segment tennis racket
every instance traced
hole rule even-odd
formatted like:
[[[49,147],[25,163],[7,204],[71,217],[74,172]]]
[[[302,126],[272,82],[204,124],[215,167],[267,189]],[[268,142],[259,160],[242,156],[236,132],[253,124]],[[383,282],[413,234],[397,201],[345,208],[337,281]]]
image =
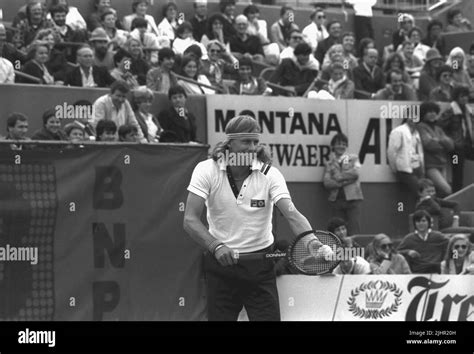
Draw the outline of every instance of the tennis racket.
[[[309,275],[319,275],[329,273],[340,263],[340,260],[336,260],[336,250],[342,246],[340,239],[332,233],[324,231],[315,231],[311,230],[298,235],[289,246],[286,252],[258,253],[238,254],[238,260],[250,260],[273,259],[286,258],[292,269],[298,273]],[[314,241],[313,233],[322,244],[330,247],[334,254],[328,260],[322,255],[314,254],[307,245]]]

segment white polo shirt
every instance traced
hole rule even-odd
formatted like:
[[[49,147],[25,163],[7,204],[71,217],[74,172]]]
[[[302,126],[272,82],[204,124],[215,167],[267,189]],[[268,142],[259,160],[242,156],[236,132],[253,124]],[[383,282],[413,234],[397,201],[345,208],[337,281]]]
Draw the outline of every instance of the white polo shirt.
[[[188,191],[206,199],[207,215],[210,235],[223,242],[230,248],[242,253],[258,251],[271,245],[274,241],[272,230],[272,221],[273,205],[283,198],[291,199],[284,177],[275,167],[271,167],[265,175],[267,165],[259,161],[253,161],[252,172],[244,181],[238,197],[235,197],[228,180],[225,163],[219,164],[211,159],[198,163],[194,169]]]

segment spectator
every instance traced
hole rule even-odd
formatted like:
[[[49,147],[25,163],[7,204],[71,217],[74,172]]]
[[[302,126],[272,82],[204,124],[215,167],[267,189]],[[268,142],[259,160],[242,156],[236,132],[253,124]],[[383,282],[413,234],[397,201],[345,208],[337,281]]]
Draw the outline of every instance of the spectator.
[[[19,36],[21,44],[21,48],[26,49],[33,41],[38,31],[48,28],[54,28],[54,23],[50,20],[46,20],[46,12],[42,3],[38,2],[32,2],[27,5],[26,10],[26,18],[13,25],[19,32]]]
[[[123,47],[126,51],[130,53],[132,59],[131,61],[130,72],[134,75],[136,75],[139,85],[146,85],[146,80],[147,74],[150,68],[144,57],[143,49],[141,45],[140,41],[133,38],[129,38]]]
[[[431,48],[436,48],[443,57],[446,55],[446,45],[445,40],[442,34],[443,25],[442,22],[436,19],[432,19],[428,24],[426,37],[422,40],[422,44],[423,44]]]
[[[398,53],[393,53],[389,55],[384,64],[383,69],[385,76],[385,78],[388,82],[389,78],[390,70],[399,70],[402,74],[402,79],[403,83],[408,84],[413,89],[412,80],[409,74],[405,70],[405,66],[402,55]]]
[[[183,57],[181,65],[181,75],[188,78],[198,82],[202,84],[210,86],[211,85],[209,81],[205,75],[198,74],[199,68],[199,61],[192,56],[188,55],[188,56]],[[187,94],[215,94],[214,90],[201,86],[197,84],[186,81],[179,79],[178,84],[183,87]]]
[[[117,140],[117,126],[115,122],[110,120],[104,119],[102,119],[97,122],[96,128],[97,136],[96,141],[105,142],[116,142]]]
[[[469,75],[468,70],[466,57],[463,49],[459,47],[455,47],[450,51],[446,64],[452,67],[453,71],[453,81],[456,86],[465,86],[469,88],[471,97],[474,97],[474,88]]]
[[[423,148],[420,135],[416,128],[415,119],[405,118],[402,125],[395,128],[390,132],[387,153],[388,162],[393,171],[394,171],[399,182],[407,186],[413,197],[418,196],[418,185],[419,179],[424,177],[424,157]]]
[[[382,234],[377,234],[374,238],[370,245],[369,244],[370,253],[368,260],[370,264],[371,272],[374,274],[411,274],[410,268],[405,258],[393,249],[393,244],[389,236]]]
[[[119,141],[122,142],[139,142],[138,139],[138,131],[137,127],[129,124],[125,124],[125,125],[120,126],[118,130]]]
[[[222,43],[216,40],[213,40],[208,43],[207,48],[208,58],[201,60],[201,68],[200,73],[205,75],[213,86],[223,88],[223,77],[225,73],[231,75],[235,74],[235,68],[236,64],[233,63],[233,57],[226,52],[225,48]]]
[[[369,49],[375,49],[375,43],[373,39],[371,38],[363,38],[359,43],[357,56],[358,56],[360,62],[362,59],[366,54]]]
[[[378,58],[378,51],[375,49],[368,49],[362,60],[356,68],[352,71],[352,75],[354,82],[356,90],[368,92],[364,94],[360,92],[355,92],[355,98],[364,98],[366,99],[368,95],[374,94],[379,90],[383,88],[385,84],[384,75],[381,68],[376,65]]]
[[[225,47],[227,52],[230,53],[229,37],[225,36],[223,29],[223,24],[225,20],[221,14],[214,14],[209,18],[207,32],[202,36],[201,41],[202,44],[207,47],[208,43],[213,40],[217,40]]]
[[[3,49],[6,38],[6,31],[4,26],[0,23],[0,84],[12,84],[15,82],[15,78],[14,67],[11,61],[3,57]]]
[[[446,28],[446,32],[467,32],[472,31],[472,27],[470,21],[466,18],[464,18],[460,9],[452,9],[448,11],[447,16],[448,24]]]
[[[260,11],[256,5],[250,5],[243,9],[243,13],[248,20],[249,25],[248,30],[248,34],[258,36],[262,45],[265,46],[270,43],[268,38],[267,27],[267,21],[260,19]]]
[[[337,275],[348,274],[370,274],[371,272],[370,266],[368,262],[363,258],[359,256],[347,260],[346,259],[342,260],[340,264],[333,270],[333,274],[339,274]],[[347,248],[351,247],[348,239],[342,240],[343,247]]]
[[[355,32],[357,41],[360,41],[360,39],[368,37],[370,38],[374,38],[372,23],[372,19],[373,15],[372,7],[376,4],[377,0],[345,0],[345,2],[352,5],[355,13],[354,22]]]
[[[330,191],[329,199],[335,214],[347,221],[349,232],[352,234],[360,234],[360,204],[363,199],[359,178],[359,171],[361,166],[357,155],[346,154],[348,143],[347,137],[343,133],[338,133],[331,139],[331,148],[332,152],[325,167],[323,182],[326,189]]]
[[[452,75],[453,71],[450,65],[443,65],[437,70],[436,79],[439,85],[432,89],[429,97],[430,101],[443,102],[451,102],[454,88],[453,83],[453,79]]]
[[[0,57],[9,61],[13,64],[14,68],[18,68],[26,62],[26,56],[21,52],[15,48],[12,44],[7,42],[7,32],[4,25],[0,23]]]
[[[66,134],[61,128],[61,124],[59,119],[56,114],[56,110],[54,108],[48,110],[44,113],[42,118],[43,120],[43,128],[34,133],[31,140],[50,141],[67,141],[68,139]]]
[[[147,14],[148,9],[150,5],[150,0],[133,0],[132,5],[132,14],[124,17],[123,21],[123,25],[125,30],[130,32],[133,30],[132,26],[132,22],[137,18],[144,19],[147,24],[146,28],[146,32],[158,36],[159,31],[153,16]]]
[[[113,121],[118,126],[129,124],[136,126],[138,130],[138,134],[140,142],[146,142],[146,140],[142,133],[133,111],[126,97],[130,90],[127,84],[122,81],[115,81],[110,88],[110,93],[100,97],[94,102],[93,107],[94,117],[91,125],[96,126],[101,119]],[[96,128],[97,136],[99,136],[98,128]]]
[[[344,68],[343,64],[339,62],[335,62],[329,67],[330,77],[330,81],[321,88],[326,91],[336,99],[354,99],[354,90],[355,86],[352,80],[347,77],[347,72]]]
[[[22,71],[26,74],[36,77],[40,80],[40,84],[47,85],[55,85],[55,81],[54,78],[47,68],[46,65],[49,59],[49,44],[45,41],[38,41],[31,44],[27,57],[30,59],[24,66]],[[29,83],[31,80],[24,78],[20,77],[18,82]]]
[[[116,11],[111,8],[104,11],[101,15],[101,23],[104,30],[108,38],[108,46],[115,50],[120,47],[124,45],[129,35],[125,30],[117,29],[116,25],[117,17]]]
[[[418,125],[418,129],[423,145],[426,173],[427,177],[432,180],[440,197],[445,197],[451,194],[452,190],[447,181],[447,165],[451,163],[448,159],[448,154],[454,150],[454,143],[452,139],[446,135],[442,129],[437,124],[439,116],[440,110],[439,106],[433,102],[422,102],[420,109],[420,113],[421,121]]]
[[[288,41],[287,46],[284,50],[280,52],[279,60],[280,64],[282,60],[288,58],[292,58],[294,55],[294,50],[298,44],[303,43],[303,37],[302,33],[298,30],[295,29],[290,32]],[[314,59],[314,57],[311,53],[311,57],[313,57]],[[318,64],[317,63],[319,69],[319,62]]]
[[[194,0],[193,5],[194,11],[194,15],[190,22],[192,26],[193,30],[193,36],[196,41],[200,42],[203,35],[206,33],[208,20],[207,13],[207,0]]]
[[[261,78],[257,78],[252,75],[253,66],[252,62],[253,61],[246,57],[244,57],[239,60],[239,78],[234,85],[229,88],[229,93],[237,95],[268,95],[271,93],[271,89],[267,88],[265,81]]]
[[[350,247],[357,248],[361,248],[361,246],[352,238],[348,236],[347,224],[345,220],[339,217],[333,217],[328,220],[327,230],[337,236],[339,239]]]
[[[247,33],[248,29],[248,19],[244,15],[240,15],[235,18],[236,34],[230,38],[230,47],[232,54],[237,58],[239,58],[243,55],[248,55],[252,56],[253,60],[263,62],[264,58],[264,54],[262,45],[258,36],[250,35]]]
[[[358,65],[358,61],[354,54],[354,50],[355,40],[354,34],[351,32],[346,32],[342,35],[343,55],[343,65],[345,69],[348,73],[352,73],[352,70]]]
[[[172,48],[177,55],[183,55],[186,49],[192,45],[196,45],[200,47],[203,56],[207,56],[207,51],[205,47],[201,43],[196,41],[193,37],[193,31],[191,23],[186,21],[181,24],[178,28],[176,32],[177,36],[173,42]]]
[[[6,141],[10,140],[19,141],[26,140],[24,141],[32,140],[27,137],[28,131],[28,118],[21,113],[13,113],[8,116],[7,121],[7,128],[6,126],[7,133],[6,137],[1,139]],[[8,146],[8,149],[13,150],[27,150],[31,149],[31,145],[26,145],[14,143]],[[0,145],[0,149],[1,148],[5,149],[5,145]]]
[[[67,138],[70,142],[77,143],[81,142],[86,141],[85,136],[85,131],[82,127],[82,126],[74,122],[68,124],[64,127],[64,131],[67,137]]]
[[[417,101],[416,93],[410,86],[403,82],[403,72],[398,69],[393,69],[389,71],[388,76],[387,84],[385,88],[380,90],[375,94],[374,99],[379,100],[404,101]]]
[[[235,22],[234,23],[235,17],[235,0],[220,0],[219,4],[220,12],[223,17],[223,27],[224,37],[230,38],[236,34],[236,31],[234,26]]]
[[[420,74],[419,85],[419,89],[418,96],[421,101],[428,101],[430,92],[437,86],[436,73],[439,67],[443,65],[443,60],[440,54],[436,49],[432,48],[427,52],[426,59],[425,63],[422,70]]]
[[[48,70],[53,76],[56,83],[62,85],[65,79],[66,72],[70,69],[68,63],[66,56],[66,52],[60,42],[61,39],[57,31],[50,29],[45,29],[38,32],[35,41],[45,42],[48,44],[49,56],[48,60],[45,64]]]
[[[91,47],[87,45],[83,45],[77,52],[77,62],[79,65],[70,71],[66,76],[64,84],[65,86],[88,87],[109,87],[114,81],[113,77],[109,73],[106,68],[93,65],[94,57],[93,51]]]
[[[159,143],[160,136],[163,131],[156,117],[150,113],[150,110],[154,97],[153,91],[147,88],[141,87],[142,88],[135,89],[132,93],[132,99],[131,103],[137,120],[145,137],[149,143]]]
[[[172,107],[159,113],[158,119],[160,124],[168,137],[174,133],[175,139],[173,142],[183,143],[194,142],[196,141],[196,120],[193,114],[189,112],[185,106],[187,96],[186,91],[179,85],[170,88],[168,95],[168,97]],[[171,139],[166,139],[166,142],[170,142]],[[162,138],[160,141],[165,142]]]
[[[410,266],[412,273],[440,273],[440,264],[446,251],[448,240],[444,235],[437,231],[431,230],[432,222],[431,216],[426,210],[417,210],[413,215],[413,221],[415,232],[409,234],[404,237],[398,247],[398,252],[406,258]]]
[[[417,27],[413,27],[408,33],[408,37],[411,42],[412,42],[414,46],[414,50],[413,55],[417,57],[423,62],[425,62],[427,55],[428,51],[433,48],[431,48],[421,42],[422,36],[423,35],[421,29]],[[401,46],[397,47],[397,51],[401,50]]]
[[[455,215],[459,217],[459,206],[457,202],[437,198],[434,183],[429,179],[421,179],[419,182],[419,199],[415,209],[420,210],[425,210],[430,213],[431,216],[439,217],[438,222],[438,226],[440,230],[452,227],[459,227],[458,223],[453,221]]]
[[[163,7],[162,15],[163,19],[158,26],[158,36],[163,36],[168,37],[171,42],[175,39],[175,32],[179,25],[181,21],[178,21],[178,9],[177,5],[173,2],[169,2],[168,4]]]
[[[412,42],[407,40],[402,43],[402,48],[399,54],[401,56],[406,70],[409,75],[412,75],[421,71],[423,67],[423,61],[418,58],[418,57],[413,55],[414,51],[414,46]]]
[[[69,27],[72,30],[76,32],[84,32],[87,28],[86,22],[82,16],[77,8],[68,4],[68,0],[52,0],[50,8],[50,17],[53,21],[57,23],[54,19],[53,8],[60,7],[65,7],[66,11],[65,25]]]
[[[471,79],[471,81],[474,77],[474,43],[472,43],[469,50],[469,55],[467,59],[468,65],[468,72]],[[0,47],[1,49],[1,45]]]
[[[329,34],[325,26],[326,16],[323,9],[318,7],[311,12],[310,18],[312,22],[304,28],[302,32],[308,41],[311,47],[313,52],[317,49],[318,43],[329,37]]]
[[[441,263],[441,274],[474,274],[474,254],[472,251],[472,245],[464,234],[456,234],[450,238],[445,256]]]
[[[93,51],[94,64],[99,67],[104,67],[109,71],[113,70],[115,66],[114,64],[113,57],[115,53],[113,50],[109,49],[110,40],[105,30],[101,27],[94,29],[89,40],[89,41]]]
[[[271,26],[270,31],[270,39],[272,43],[277,43],[280,49],[280,52],[287,47],[287,45],[290,33],[293,29],[299,30],[299,28],[294,21],[294,12],[293,8],[285,5],[281,7],[280,12],[280,19]]]
[[[101,27],[101,22],[100,17],[103,11],[111,7],[111,0],[94,0],[94,3],[95,11],[88,17],[87,22],[87,28],[89,32],[92,32],[97,28]]]
[[[321,64],[323,61],[326,53],[332,45],[337,44],[341,44],[342,42],[341,34],[342,28],[341,22],[337,21],[332,21],[327,26],[329,33],[329,37],[320,42],[319,43],[316,50],[314,56]]]
[[[137,79],[130,71],[131,65],[131,55],[125,50],[120,48],[114,55],[115,69],[110,73],[112,77],[116,80],[121,80],[127,82],[128,86],[133,89],[139,86]]]
[[[332,63],[338,62],[343,63],[343,59],[344,49],[342,44],[337,43],[330,47],[326,53],[326,54],[322,63],[322,70],[326,69],[331,66]]]
[[[306,43],[300,43],[295,48],[293,57],[288,59],[284,59],[276,69],[269,81],[284,86],[291,86],[291,88],[295,93],[297,95],[302,96],[317,76],[318,70],[316,65],[310,61],[311,47]]]
[[[456,86],[453,91],[453,99],[449,108],[442,113],[439,124],[448,136],[453,140],[455,148],[451,160],[458,162],[452,164],[452,189],[454,193],[463,188],[463,181],[465,158],[474,159],[474,116],[471,109],[468,104],[469,94],[469,88],[462,86]]]
[[[140,42],[142,48],[154,48],[157,50],[167,47],[168,49],[170,46],[170,42],[169,38],[164,36],[158,37],[154,34],[147,31],[148,22],[142,18],[138,17],[132,20],[130,37]]]
[[[392,42],[393,50],[396,51],[397,49],[404,41],[409,40],[408,34],[411,29],[415,26],[415,19],[411,14],[403,13],[398,15],[398,21],[399,29],[393,33],[392,38]]]
[[[159,57],[158,67],[150,69],[148,73],[147,72],[146,85],[151,90],[161,93],[167,93],[170,87],[177,85],[177,81],[171,70],[173,68],[175,61],[175,55],[173,51],[169,48],[164,48],[159,51],[158,59]]]

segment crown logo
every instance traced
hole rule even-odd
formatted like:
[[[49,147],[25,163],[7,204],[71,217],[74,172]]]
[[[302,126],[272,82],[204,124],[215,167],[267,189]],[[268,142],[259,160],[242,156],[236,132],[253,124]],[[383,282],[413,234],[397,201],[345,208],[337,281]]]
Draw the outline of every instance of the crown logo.
[[[382,306],[388,293],[379,290],[375,290],[365,294],[366,302],[366,307],[369,309],[380,309]]]

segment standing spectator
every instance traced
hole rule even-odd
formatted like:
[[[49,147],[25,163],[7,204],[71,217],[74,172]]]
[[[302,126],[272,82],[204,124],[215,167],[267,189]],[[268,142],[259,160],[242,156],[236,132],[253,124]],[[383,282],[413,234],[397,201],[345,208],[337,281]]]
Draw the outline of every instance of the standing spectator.
[[[389,71],[388,76],[387,84],[385,88],[380,90],[375,94],[374,99],[379,100],[404,101],[417,101],[416,93],[410,86],[403,82],[403,72],[398,69],[393,69]]]
[[[234,85],[229,88],[229,93],[237,95],[267,95],[271,93],[271,89],[267,88],[265,81],[261,78],[257,78],[252,75],[252,71],[253,67],[252,60],[246,57],[244,57],[239,60],[239,78]]]
[[[329,199],[335,214],[339,217],[343,218],[348,224],[348,232],[351,234],[360,234],[360,204],[363,199],[359,178],[359,171],[361,166],[357,155],[347,154],[348,140],[344,134],[338,133],[331,139],[331,148],[332,152],[325,167],[323,182],[326,189],[330,191]]]
[[[19,36],[21,44],[21,48],[25,49],[31,44],[34,39],[36,35],[41,29],[54,28],[54,23],[50,20],[46,20],[46,12],[42,3],[40,2],[30,2],[26,8],[26,18],[13,25],[19,32]]]
[[[100,17],[103,11],[111,7],[111,0],[94,0],[94,4],[95,10],[87,19],[87,28],[89,32],[92,32],[97,28],[101,27],[101,22]]]
[[[146,140],[135,117],[135,115],[126,97],[130,90],[127,84],[122,81],[115,81],[110,88],[110,93],[100,97],[94,102],[93,107],[94,116],[93,118],[92,125],[96,128],[97,136],[99,136],[98,128],[96,127],[99,121],[103,119],[113,121],[118,126],[126,124],[130,124],[137,127],[139,140],[142,142],[146,142]]]
[[[417,130],[414,119],[405,118],[403,124],[393,129],[390,133],[389,138],[389,142],[387,150],[387,157],[390,166],[395,173],[399,182],[407,186],[414,198],[418,195],[418,187],[419,179],[424,177],[424,155],[422,143],[420,135]]]
[[[341,44],[342,42],[341,34],[342,28],[341,22],[337,21],[332,21],[327,26],[329,33],[329,37],[320,42],[319,43],[316,50],[314,55],[317,60],[321,63],[323,62],[325,54],[332,45],[337,44]]]
[[[27,56],[30,60],[25,64],[22,71],[26,74],[36,77],[40,80],[40,84],[47,85],[55,85],[55,81],[54,78],[47,68],[46,65],[49,59],[49,54],[50,52],[48,43],[45,41],[38,41],[32,43]],[[29,80],[25,78],[19,78],[19,82],[29,83]]]
[[[168,4],[163,7],[162,15],[163,19],[158,26],[158,36],[163,36],[168,37],[171,42],[175,39],[175,32],[178,27],[180,23],[178,20],[178,9],[177,5],[173,2],[169,2]]]
[[[175,63],[175,53],[169,48],[162,48],[159,52],[158,59],[159,57],[158,67],[150,69],[147,74],[146,81],[146,86],[150,89],[157,92],[162,93],[167,93],[171,87],[177,85],[177,81],[175,77],[172,72],[172,69]]]
[[[202,37],[206,33],[208,20],[207,13],[207,0],[194,0],[193,5],[194,11],[194,15],[190,22],[192,26],[193,30],[193,36],[196,41],[200,42]]]
[[[158,117],[159,123],[166,132],[174,133],[176,138],[175,142],[187,143],[196,141],[196,120],[193,114],[189,112],[185,106],[187,96],[186,91],[179,85],[170,88],[168,95],[168,97],[172,107],[167,110],[161,111]]]
[[[280,10],[280,19],[271,26],[270,31],[270,39],[272,43],[277,43],[281,51],[286,48],[290,32],[295,29],[299,30],[299,28],[294,21],[294,11],[292,7],[284,5]]]
[[[262,45],[258,36],[248,34],[248,19],[244,15],[240,15],[235,18],[236,34],[230,38],[230,48],[233,55],[237,58],[247,54],[252,56],[253,60],[261,62],[264,60],[264,54]]]
[[[61,124],[59,119],[56,115],[56,111],[54,108],[48,110],[44,113],[42,118],[43,120],[43,128],[34,133],[31,140],[50,141],[67,141],[68,139],[66,134],[61,128]]]
[[[183,57],[181,65],[181,75],[188,78],[198,82],[209,86],[211,85],[209,81],[205,75],[198,74],[199,68],[199,61],[192,56],[188,55],[188,56]],[[185,81],[179,79],[177,84],[183,87],[187,94],[215,94],[214,90],[207,88],[191,82]]]
[[[356,68],[352,71],[352,75],[354,82],[356,90],[364,91],[368,94],[364,94],[355,92],[355,98],[363,98],[367,99],[367,95],[374,94],[379,90],[383,88],[385,84],[384,75],[381,68],[376,65],[378,58],[378,51],[375,49],[368,49],[362,60]]]
[[[83,45],[77,52],[77,62],[79,65],[66,74],[64,85],[66,86],[87,87],[107,87],[113,83],[114,81],[113,77],[109,74],[107,68],[93,65],[94,59],[93,49],[87,45]]]
[[[372,20],[373,14],[372,7],[376,4],[377,0],[345,0],[345,2],[350,4],[354,7],[355,16],[354,21],[356,38],[357,42],[361,40],[360,39],[368,37],[370,38],[374,38],[374,34],[372,24]]]
[[[27,136],[28,132],[28,118],[24,114],[20,113],[13,113],[8,116],[6,129],[7,133],[6,137],[0,140],[12,140],[16,141],[27,140],[25,141],[32,140]],[[30,149],[31,145],[14,144],[10,144],[8,148],[11,150],[23,150]],[[1,149],[3,145],[0,145]],[[5,148],[4,144],[3,148]]]
[[[146,85],[146,80],[147,74],[150,68],[147,62],[146,62],[142,47],[140,41],[133,38],[129,38],[123,47],[127,52],[129,52],[132,58],[130,69],[130,72],[137,77],[137,82],[138,80],[139,85]]]
[[[318,43],[329,37],[329,34],[325,26],[326,16],[322,8],[317,7],[313,11],[310,16],[312,22],[304,28],[302,32],[308,41],[311,47],[313,52],[317,49]]]
[[[454,88],[452,75],[453,71],[450,65],[444,65],[437,69],[436,79],[439,85],[432,89],[429,97],[430,101],[443,102],[451,102]]]
[[[12,44],[7,42],[7,32],[5,26],[0,22],[0,57],[1,57],[11,62],[15,68],[18,68],[26,62],[26,56],[22,52],[15,48]]]
[[[192,26],[190,22],[185,21],[179,26],[176,32],[177,36],[173,42],[172,48],[176,54],[181,56],[190,46],[195,45],[199,46],[201,50],[202,56],[207,56],[207,51],[205,47],[201,43],[196,41],[193,37],[193,31]]]
[[[234,26],[235,22],[235,0],[220,0],[219,4],[220,12],[224,19],[223,26],[224,37],[230,38],[236,34],[236,31]]]
[[[429,99],[429,95],[432,90],[437,86],[436,75],[437,69],[443,65],[443,60],[440,54],[436,49],[433,48],[428,51],[426,56],[426,60],[420,75],[418,96],[421,101],[425,101]]]
[[[413,220],[415,232],[409,234],[404,237],[398,247],[398,252],[405,256],[410,266],[412,273],[440,273],[440,264],[446,251],[448,240],[444,235],[437,231],[431,230],[432,222],[430,214],[424,210],[418,210],[413,215]]]
[[[449,9],[447,16],[448,24],[446,28],[446,32],[467,32],[472,31],[472,27],[470,22],[467,18],[463,17],[461,10],[457,9],[451,9],[450,11]]]
[[[426,37],[422,40],[422,44],[432,48],[436,48],[443,57],[446,55],[446,45],[445,40],[442,34],[443,25],[442,22],[436,19],[432,19],[428,24]]]
[[[445,134],[441,127],[437,125],[440,109],[436,103],[432,102],[422,102],[420,109],[420,115],[421,121],[417,127],[422,141],[424,153],[426,176],[432,180],[440,196],[444,198],[453,192],[447,181],[447,169],[450,162],[447,155],[454,150],[454,143],[452,139]]]
[[[415,26],[415,19],[411,14],[403,13],[398,15],[398,23],[399,27],[398,30],[393,33],[392,38],[392,42],[393,50],[396,51],[397,49],[404,41],[409,40],[408,34],[411,29]]]
[[[410,75],[421,72],[423,65],[423,61],[416,56],[413,55],[414,51],[414,46],[412,42],[407,40],[402,43],[402,50],[398,53],[402,58],[406,71]]]
[[[455,84],[455,86],[465,86],[469,88],[470,92],[470,96],[473,97],[474,92],[474,88],[469,76],[466,57],[463,49],[459,47],[455,47],[450,51],[446,64],[452,67],[453,71],[453,81]]]
[[[96,141],[105,142],[116,142],[117,140],[117,126],[115,122],[110,120],[104,119],[102,119],[97,122],[96,129],[97,134]]]
[[[456,86],[453,91],[453,100],[447,110],[442,113],[439,124],[450,138],[454,141],[454,151],[451,159],[452,163],[452,191],[456,192],[464,187],[464,166],[466,158],[474,159],[474,116],[471,108],[467,105],[469,98],[469,88],[462,86]]]
[[[115,50],[120,47],[124,45],[129,35],[129,33],[116,27],[117,18],[116,11],[110,8],[101,13],[101,22],[102,26],[105,31],[108,38],[108,46]]]
[[[52,9],[59,6],[65,7],[66,11],[65,25],[66,25],[74,31],[83,32],[87,29],[87,25],[84,19],[77,8],[68,4],[68,0],[52,0],[50,8],[51,19],[54,20],[54,15],[53,17]]]
[[[411,274],[410,268],[405,258],[393,249],[393,243],[389,236],[382,234],[377,234],[368,246],[369,252],[368,260],[371,268],[372,274]]]
[[[153,91],[147,88],[141,88],[135,89],[132,93],[132,99],[131,103],[137,120],[145,137],[149,143],[158,143],[163,130],[160,125],[157,119],[154,115],[150,113],[150,110],[154,97]]]
[[[124,17],[123,22],[124,29],[129,32],[133,31],[132,26],[132,22],[137,18],[144,19],[147,23],[147,27],[146,32],[151,33],[158,36],[159,31],[153,16],[147,14],[148,9],[150,5],[150,0],[133,0],[132,5],[132,14]]]
[[[115,53],[113,50],[109,49],[110,40],[105,30],[101,26],[93,31],[89,40],[90,44],[93,49],[94,64],[99,67],[103,67],[110,71],[114,69],[114,64],[113,57]]]
[[[472,251],[472,245],[467,237],[462,234],[455,234],[449,240],[447,250],[443,260],[441,263],[441,274],[474,274],[474,254]]]
[[[110,72],[111,76],[116,80],[121,80],[126,82],[131,89],[137,88],[139,85],[136,77],[130,72],[131,64],[132,59],[130,54],[125,50],[120,48],[114,56],[114,61],[116,66],[115,69]]]
[[[422,37],[422,33],[421,29],[417,27],[413,27],[408,33],[409,40],[413,43],[414,47],[414,50],[413,55],[417,57],[423,62],[426,60],[428,51],[432,48],[426,45],[421,42]],[[395,50],[399,51],[401,49],[401,45],[400,47]]]

